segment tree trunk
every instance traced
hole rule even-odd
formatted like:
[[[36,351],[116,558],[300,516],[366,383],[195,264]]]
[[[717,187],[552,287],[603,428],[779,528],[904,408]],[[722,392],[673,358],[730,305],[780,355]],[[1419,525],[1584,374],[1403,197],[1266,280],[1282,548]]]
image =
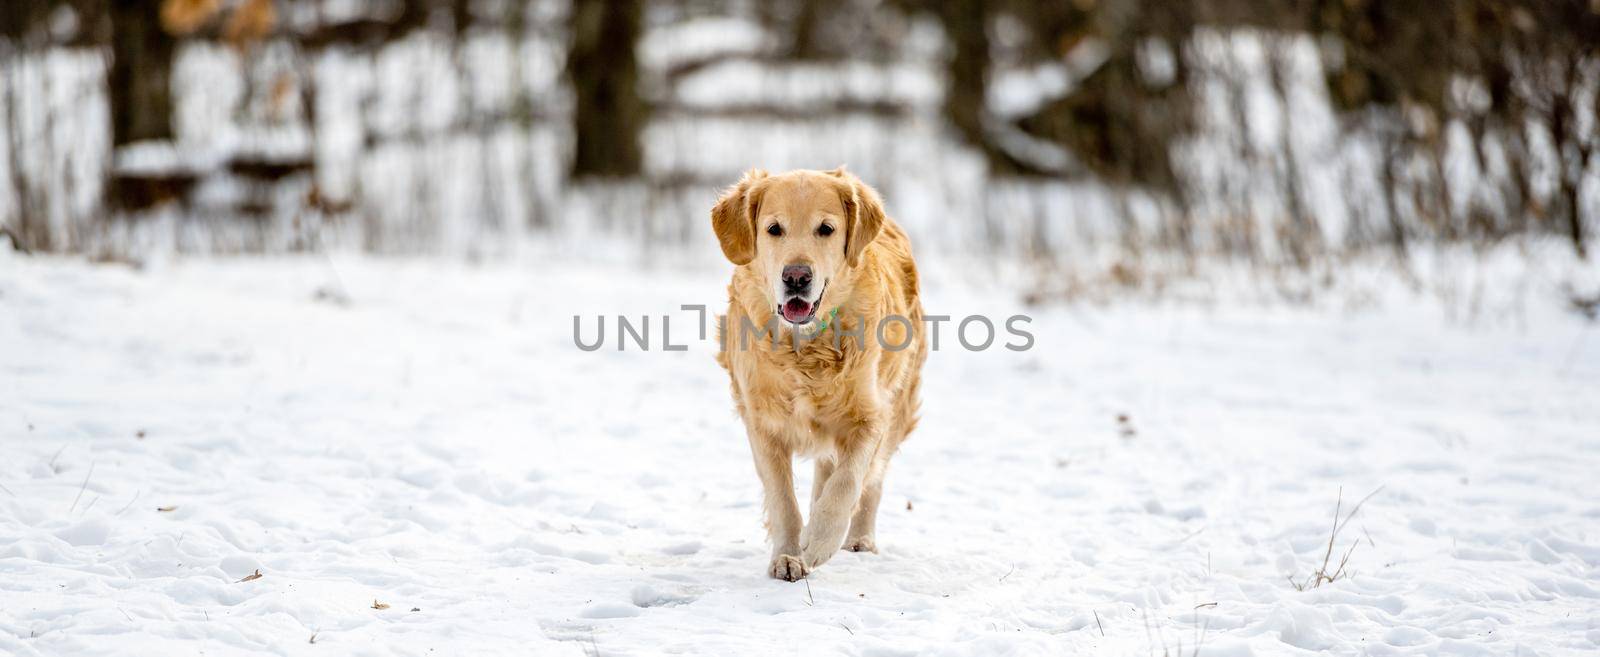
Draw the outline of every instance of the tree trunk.
[[[1384,197],[1385,210],[1391,231],[1391,243],[1400,261],[1408,261],[1407,235],[1396,198],[1398,183],[1397,169],[1399,165],[1401,147],[1398,142],[1404,137],[1394,134],[1387,134],[1384,139],[1383,160],[1381,166],[1381,186]]]
[[[944,112],[962,138],[970,145],[989,150],[982,122],[985,105],[987,73],[990,61],[990,45],[987,33],[989,11],[982,0],[952,0],[936,4],[936,11],[952,44],[952,53],[947,67],[948,85],[945,95]]]
[[[34,28],[41,26],[48,15],[51,3],[44,0],[6,0],[0,3],[0,37],[13,41],[14,46],[37,46],[41,44],[27,44],[24,39],[34,32]],[[43,33],[42,28],[38,33]]]
[[[570,16],[571,42],[568,61],[568,74],[576,95],[574,126],[576,134],[575,155],[572,172],[574,178],[590,176],[620,177],[637,175],[643,166],[639,138],[648,112],[637,90],[638,68],[634,49],[642,29],[642,5],[640,0],[574,0]]]
[[[1588,159],[1587,148],[1576,134],[1576,120],[1568,91],[1577,88],[1576,72],[1579,62],[1573,61],[1567,64],[1569,75],[1563,80],[1565,87],[1556,90],[1552,95],[1549,127],[1557,156],[1560,200],[1566,225],[1562,227],[1568,234],[1580,259],[1586,258],[1582,221],[1581,202],[1579,195],[1579,185],[1584,174],[1587,170]]]
[[[171,68],[175,41],[161,29],[159,14],[160,3],[153,0],[111,2],[113,59],[109,79],[114,147],[142,140],[171,139],[172,133]]]

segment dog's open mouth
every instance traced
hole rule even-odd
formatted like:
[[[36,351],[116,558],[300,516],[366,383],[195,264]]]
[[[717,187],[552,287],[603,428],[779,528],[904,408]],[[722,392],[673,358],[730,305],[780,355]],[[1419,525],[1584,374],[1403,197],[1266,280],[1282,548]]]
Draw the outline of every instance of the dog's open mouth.
[[[796,324],[804,324],[810,321],[815,314],[816,304],[795,296],[786,302],[780,307],[780,313],[786,321]]]

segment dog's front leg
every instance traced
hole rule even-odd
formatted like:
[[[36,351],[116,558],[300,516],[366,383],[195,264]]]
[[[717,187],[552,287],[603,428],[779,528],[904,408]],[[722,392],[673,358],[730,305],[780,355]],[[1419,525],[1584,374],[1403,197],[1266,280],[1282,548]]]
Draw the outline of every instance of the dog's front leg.
[[[800,543],[803,562],[808,571],[826,562],[840,549],[851,519],[856,510],[861,495],[863,482],[881,437],[881,430],[874,424],[863,424],[855,429],[855,433],[843,440],[832,472],[814,503]]]
[[[763,486],[765,522],[772,551],[769,573],[772,577],[793,582],[804,577],[808,571],[800,556],[799,542],[802,525],[802,518],[794,492],[791,454],[775,436],[762,433],[754,427],[749,427],[748,435],[757,471]]]

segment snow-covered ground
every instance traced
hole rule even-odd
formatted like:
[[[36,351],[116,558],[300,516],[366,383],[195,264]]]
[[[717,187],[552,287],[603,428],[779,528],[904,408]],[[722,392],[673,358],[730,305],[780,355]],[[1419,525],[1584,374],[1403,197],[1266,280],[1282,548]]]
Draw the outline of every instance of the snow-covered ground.
[[[1031,313],[1034,350],[965,352],[948,333],[926,368],[924,421],[894,462],[879,526],[880,555],[842,553],[803,583],[767,579],[757,480],[721,373],[684,304],[719,304],[725,272],[534,261],[483,266],[349,257],[162,262],[141,270],[0,252],[0,654],[182,654],[1017,655],[1106,654],[1579,655],[1600,649],[1600,335],[1539,288],[1511,321],[1462,323],[1429,302],[1386,299],[1356,312],[1241,304],[1135,303],[1030,310],[948,272],[929,277],[928,311],[950,315]],[[1341,488],[1344,511],[1376,489],[1334,542],[1332,562],[1352,547],[1345,578],[1303,592],[1295,588],[1321,566]],[[653,315],[650,352],[616,351],[615,314]],[[595,314],[608,314],[606,348],[588,353],[573,346],[573,314],[592,338]],[[661,314],[688,352],[661,351]]]

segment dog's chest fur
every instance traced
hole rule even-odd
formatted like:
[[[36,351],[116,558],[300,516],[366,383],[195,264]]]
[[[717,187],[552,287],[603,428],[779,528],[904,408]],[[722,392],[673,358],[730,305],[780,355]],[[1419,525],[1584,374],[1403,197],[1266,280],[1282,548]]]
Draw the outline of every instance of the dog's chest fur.
[[[730,369],[737,379],[736,396],[748,420],[786,443],[797,454],[812,456],[829,456],[837,449],[830,438],[855,419],[850,382],[846,369],[860,362],[859,358],[852,362],[849,343],[834,347],[827,335],[796,348],[789,342],[752,344],[747,351],[728,353]]]

